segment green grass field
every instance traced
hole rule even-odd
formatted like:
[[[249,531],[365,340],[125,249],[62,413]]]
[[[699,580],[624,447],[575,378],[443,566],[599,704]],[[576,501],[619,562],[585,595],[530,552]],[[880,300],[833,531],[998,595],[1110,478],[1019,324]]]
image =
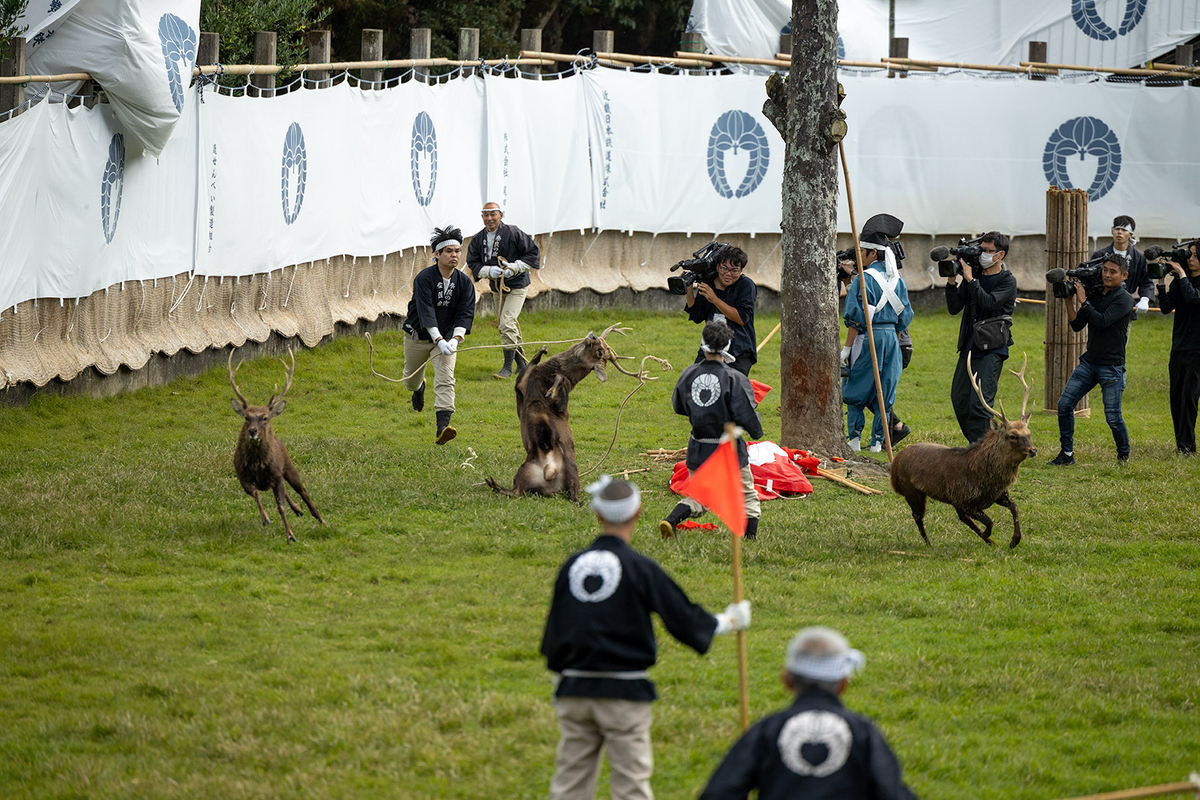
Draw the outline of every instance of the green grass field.
[[[557,736],[550,700],[551,680],[537,651],[551,586],[560,561],[595,537],[594,515],[564,498],[507,500],[482,486],[485,475],[508,482],[522,458],[510,383],[494,380],[498,351],[464,352],[458,367],[458,440],[435,448],[432,410],[414,414],[402,388],[369,375],[365,340],[345,338],[299,356],[287,412],[275,422],[328,526],[293,517],[298,542],[288,546],[273,508],[267,529],[233,477],[232,456],[238,428],[224,369],[114,399],[38,397],[26,407],[0,409],[0,795],[9,798],[130,797],[239,797],[535,798],[546,794]],[[1133,323],[1125,411],[1133,443],[1132,463],[1120,469],[1100,406],[1077,426],[1075,469],[1047,466],[1058,449],[1055,417],[1041,412],[1043,320],[1038,309],[1018,314],[1013,335],[1030,357],[1038,459],[1025,463],[1014,491],[1026,535],[1018,549],[988,548],[942,504],[931,504],[926,547],[899,496],[864,497],[820,480],[810,498],[766,503],[758,542],[745,545],[745,583],[756,611],[748,639],[752,718],[787,702],[778,680],[785,644],[799,627],[820,622],[841,629],[869,660],[844,700],[885,730],[917,795],[927,798],[1053,798],[1180,780],[1199,767],[1200,556],[1195,523],[1200,462],[1175,456],[1165,384],[1171,320],[1152,316]],[[723,636],[703,659],[660,634],[654,787],[663,800],[694,797],[738,733],[735,640]],[[522,318],[527,340],[568,338],[622,320],[635,330],[615,345],[624,355],[663,355],[677,368],[631,398],[605,471],[648,466],[643,449],[685,445],[688,424],[669,410],[674,379],[695,354],[700,332],[680,315],[531,313]],[[732,599],[728,536],[709,532],[661,542],[654,524],[672,506],[665,465],[637,476],[647,510],[633,543],[662,564],[696,600],[717,611]],[[930,310],[913,324],[916,356],[900,385],[898,407],[919,441],[961,443],[948,398],[958,319]],[[636,382],[611,370],[607,385],[588,378],[572,395],[572,420],[581,471],[594,465],[612,438],[615,409]],[[283,373],[278,361],[263,359],[243,366],[238,383],[251,402],[263,402]],[[378,335],[376,368],[399,375],[399,336]],[[752,375],[778,383],[778,344],[770,344]],[[767,437],[779,438],[778,393],[762,405]],[[1007,375],[1000,390],[1010,414],[1020,407],[1021,386]],[[466,344],[494,344],[496,331],[482,319]],[[997,542],[1012,535],[1008,512],[995,508]],[[778,320],[758,319],[761,338]]]

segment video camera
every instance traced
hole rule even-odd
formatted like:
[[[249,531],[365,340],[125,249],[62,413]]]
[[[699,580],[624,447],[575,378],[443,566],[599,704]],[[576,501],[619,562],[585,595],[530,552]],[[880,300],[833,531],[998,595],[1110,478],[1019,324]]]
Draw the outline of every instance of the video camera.
[[[947,278],[962,274],[962,268],[958,262],[960,258],[974,269],[980,269],[979,257],[983,251],[979,244],[984,239],[982,235],[972,239],[960,238],[958,246],[953,248],[942,246],[934,248],[930,253],[930,258],[938,264],[939,276]]]
[[[1173,262],[1180,265],[1186,272],[1188,260],[1191,256],[1191,247],[1195,246],[1200,248],[1200,239],[1183,243],[1172,249],[1168,250],[1156,245],[1149,246],[1144,253],[1148,263],[1150,278],[1160,281],[1169,270],[1163,269]]]
[[[682,295],[686,293],[687,288],[698,281],[712,283],[716,280],[718,273],[717,269],[731,245],[714,241],[694,252],[692,259],[682,260],[670,268],[671,272],[683,269],[682,275],[668,277],[668,288],[671,294]]]
[[[841,263],[845,261],[856,263],[855,248],[851,247],[835,252],[835,267],[844,278],[848,274],[841,271]],[[906,253],[899,239],[888,242],[888,246],[895,255],[898,267],[902,268]],[[874,261],[876,249],[864,248],[864,261],[869,258]],[[868,261],[862,266],[867,267],[872,262]]]
[[[1074,269],[1066,270],[1059,268],[1049,270],[1046,274],[1046,280],[1052,284],[1053,296],[1060,299],[1065,299],[1075,293],[1076,283],[1082,284],[1089,299],[1097,296],[1103,292],[1102,269],[1105,262],[1112,259],[1113,254],[1105,254],[1081,263]]]

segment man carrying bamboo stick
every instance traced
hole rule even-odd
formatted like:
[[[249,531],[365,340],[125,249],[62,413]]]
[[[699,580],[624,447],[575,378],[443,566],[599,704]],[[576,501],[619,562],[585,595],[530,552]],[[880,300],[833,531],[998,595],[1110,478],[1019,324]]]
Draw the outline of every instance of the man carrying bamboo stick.
[[[650,733],[651,703],[658,696],[646,670],[656,662],[656,645],[651,613],[658,613],[670,635],[702,655],[707,652],[714,636],[750,627],[750,601],[729,605],[724,613],[713,615],[691,600],[656,562],[633,549],[629,542],[641,511],[640,493],[635,485],[605,476],[585,490],[594,495],[591,503],[603,532],[588,548],[569,557],[558,574],[541,647],[549,668],[558,674],[554,704],[561,728],[550,800],[594,800],[602,750],[607,750],[613,800],[651,800],[652,760]]]

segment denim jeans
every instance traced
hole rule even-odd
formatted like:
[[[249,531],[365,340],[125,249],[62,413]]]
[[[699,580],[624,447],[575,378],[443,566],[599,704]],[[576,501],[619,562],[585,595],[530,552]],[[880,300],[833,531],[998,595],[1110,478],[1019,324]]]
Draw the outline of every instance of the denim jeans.
[[[1121,399],[1126,382],[1124,365],[1093,365],[1084,354],[1069,378],[1059,399],[1057,407],[1061,447],[1064,452],[1073,452],[1074,407],[1096,384],[1101,386],[1106,420],[1113,434],[1118,458],[1129,457],[1130,449],[1129,435],[1121,413]]]

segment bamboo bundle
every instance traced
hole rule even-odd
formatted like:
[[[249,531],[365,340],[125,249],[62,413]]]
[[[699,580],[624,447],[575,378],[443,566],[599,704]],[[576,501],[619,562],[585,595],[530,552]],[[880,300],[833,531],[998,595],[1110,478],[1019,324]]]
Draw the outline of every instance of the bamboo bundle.
[[[1087,192],[1078,189],[1064,190],[1052,185],[1047,191],[1046,212],[1047,269],[1072,269],[1089,257],[1087,227],[1088,203]],[[1087,329],[1076,333],[1069,328],[1066,303],[1054,297],[1051,286],[1047,284],[1045,297],[1046,307],[1045,361],[1044,376],[1045,380],[1044,411],[1056,413],[1058,401],[1067,381],[1087,343]],[[1076,408],[1076,416],[1090,416],[1088,397],[1084,396]]]

